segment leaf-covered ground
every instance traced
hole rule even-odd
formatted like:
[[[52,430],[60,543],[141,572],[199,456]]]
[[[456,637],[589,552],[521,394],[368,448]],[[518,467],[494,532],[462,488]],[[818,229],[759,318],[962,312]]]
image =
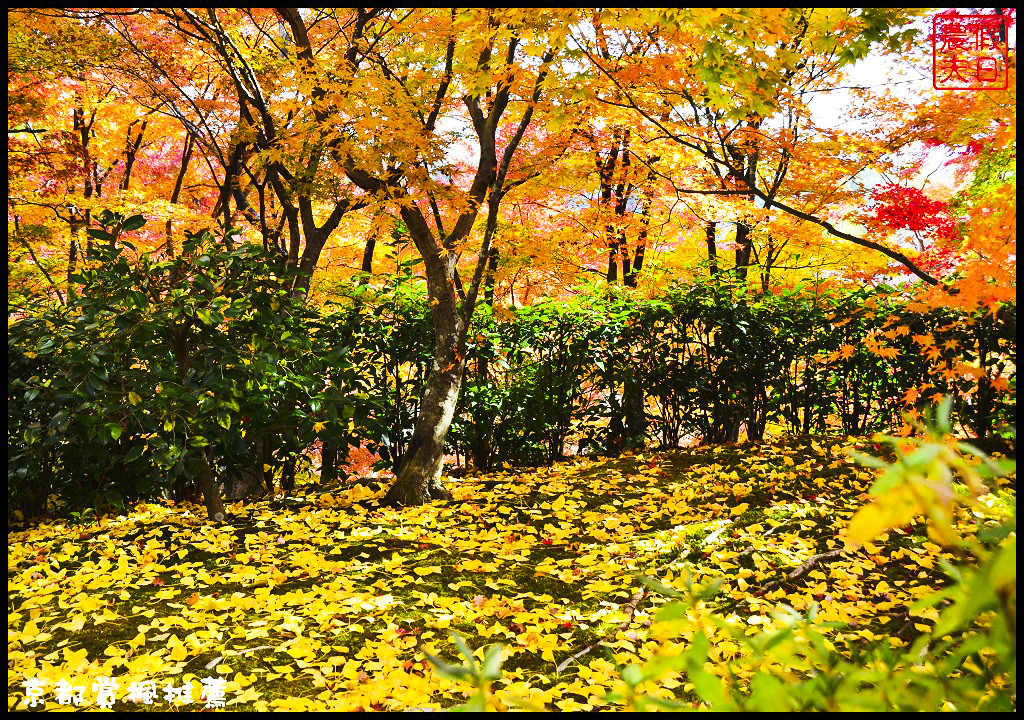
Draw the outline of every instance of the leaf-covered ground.
[[[234,505],[232,523],[212,526],[195,506],[144,505],[125,515],[86,524],[50,523],[8,532],[9,708],[26,708],[26,680],[42,681],[37,709],[75,706],[58,702],[56,682],[83,688],[81,707],[95,707],[99,677],[117,681],[115,709],[168,709],[164,688],[193,684],[193,702],[180,709],[202,709],[202,679],[223,678],[227,709],[379,709],[442,708],[463,701],[469,688],[436,676],[421,650],[458,662],[448,631],[458,630],[475,650],[498,641],[506,646],[503,679],[496,684],[498,701],[520,698],[547,709],[575,710],[609,708],[603,696],[621,686],[615,664],[643,661],[660,645],[650,618],[666,599],[645,589],[639,574],[679,588],[686,579],[724,578],[721,592],[706,607],[753,634],[773,622],[773,610],[784,604],[804,613],[818,603],[818,620],[842,622],[831,638],[839,649],[875,643],[906,644],[929,627],[938,610],[909,608],[945,582],[939,547],[928,540],[923,522],[896,531],[854,552],[844,552],[844,527],[874,479],[873,472],[853,464],[841,439],[803,438],[768,445],[703,448],[606,460],[575,460],[548,469],[503,472],[451,481],[455,502],[398,510],[380,507],[364,485],[308,486],[299,497]],[[724,675],[729,659],[742,650],[724,629],[712,641],[710,670]],[[655,694],[692,700],[692,686],[670,674]],[[155,681],[156,695],[148,705],[126,699],[131,682]],[[145,685],[133,690],[145,700]]]

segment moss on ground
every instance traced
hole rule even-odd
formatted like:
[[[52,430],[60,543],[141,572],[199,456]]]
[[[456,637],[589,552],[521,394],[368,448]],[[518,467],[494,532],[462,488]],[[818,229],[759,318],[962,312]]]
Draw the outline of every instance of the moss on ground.
[[[254,710],[286,708],[391,709],[452,706],[464,697],[464,688],[438,677],[424,665],[424,650],[456,662],[457,652],[447,632],[458,629],[474,649],[499,641],[508,647],[503,688],[554,710],[565,697],[592,709],[608,709],[603,693],[616,686],[616,664],[638,662],[657,646],[649,618],[665,599],[649,593],[631,608],[645,574],[673,588],[719,576],[726,582],[708,608],[743,621],[785,602],[804,612],[816,601],[853,631],[835,630],[837,645],[861,650],[869,645],[865,632],[906,642],[908,610],[924,591],[946,583],[922,524],[892,531],[869,552],[861,551],[788,579],[809,557],[842,547],[841,529],[860,503],[874,476],[849,462],[839,439],[802,437],[769,444],[724,446],[564,463],[549,469],[514,471],[450,480],[456,501],[395,511],[378,505],[361,485],[300,485],[296,498],[234,504],[229,524],[209,526],[195,506],[142,505],[123,516],[84,524],[13,528],[9,535],[9,705],[21,708],[27,678],[92,680],[101,676],[179,682],[189,677],[220,676],[227,680],[229,709]],[[592,645],[593,649],[556,674],[558,663]],[[1011,503],[1014,496],[1004,489],[995,502]],[[150,709],[123,702],[115,709]],[[681,685],[674,696],[693,700]]]

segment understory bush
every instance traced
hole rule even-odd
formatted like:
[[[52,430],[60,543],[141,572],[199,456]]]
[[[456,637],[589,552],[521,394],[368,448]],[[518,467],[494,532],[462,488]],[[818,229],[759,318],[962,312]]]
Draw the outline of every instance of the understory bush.
[[[755,293],[724,279],[717,283],[677,284],[649,300],[623,288],[585,288],[569,301],[546,299],[511,311],[479,306],[469,334],[462,392],[448,438],[449,452],[482,470],[501,465],[546,465],[574,453],[617,452],[627,447],[675,447],[685,442],[736,442],[744,430],[748,440],[761,441],[768,429],[805,434],[841,433],[854,435],[901,429],[905,413],[914,417],[938,395],[953,397],[956,417],[966,430],[981,437],[1012,424],[1015,384],[1015,332],[1008,313],[967,316],[952,310],[914,311],[897,295],[868,289],[842,292],[806,286],[771,294]],[[418,416],[418,404],[430,369],[432,340],[425,285],[407,263],[377,286],[352,285],[329,319],[360,359],[360,374],[368,382],[366,440],[391,468],[397,468]]]
[[[296,456],[316,440],[316,415],[322,406],[344,407],[358,383],[344,351],[317,339],[317,314],[290,298],[287,279],[275,258],[256,246],[243,244],[231,249],[206,231],[187,238],[180,257],[159,261],[141,253],[114,232],[92,230],[97,243],[87,264],[73,280],[82,285],[65,306],[43,308],[9,324],[8,512],[40,513],[52,494],[69,510],[123,503],[160,494],[178,498],[201,492],[208,506],[219,503],[218,484],[234,495],[271,486],[275,472],[286,487],[293,481]],[[137,228],[142,218],[115,219],[118,230]]]
[[[280,258],[252,245],[233,246],[205,231],[188,238],[179,257],[157,261],[119,237],[145,221],[106,213],[106,230],[89,230],[96,243],[65,306],[27,308],[9,324],[9,511],[42,512],[53,493],[70,507],[111,504],[161,493],[180,498],[206,483],[234,496],[292,486],[297,462],[318,446],[325,480],[335,479],[350,447],[362,444],[393,471],[402,463],[432,362],[432,330],[424,281],[415,275],[416,260],[399,263],[397,273],[349,284],[335,300],[318,309],[291,296],[291,279]],[[1015,405],[1015,307],[970,316],[949,308],[920,313],[896,292],[867,289],[840,291],[819,285],[762,293],[722,276],[712,281],[674,284],[650,299],[625,288],[589,286],[569,300],[547,299],[513,310],[478,307],[469,333],[462,391],[448,438],[449,452],[479,468],[548,464],[574,453],[616,453],[628,447],[674,447],[690,442],[761,441],[767,432],[862,434],[897,430],[938,395],[953,398],[953,418],[979,438],[1010,429]]]

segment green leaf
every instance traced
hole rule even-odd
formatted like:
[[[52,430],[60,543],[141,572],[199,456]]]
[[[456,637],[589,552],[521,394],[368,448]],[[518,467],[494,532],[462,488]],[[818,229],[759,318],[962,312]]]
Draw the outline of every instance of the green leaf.
[[[786,688],[778,678],[773,675],[763,672],[758,672],[751,681],[751,691],[750,704],[746,708],[758,711],[777,711],[791,708]]]
[[[108,423],[106,426],[109,432],[112,439],[116,440],[122,435],[123,429],[119,424],[113,423]]]
[[[487,649],[481,670],[481,677],[486,680],[498,680],[501,676],[501,668],[503,660],[503,654],[504,646],[500,644],[496,644]]]
[[[682,602],[671,602],[661,607],[657,612],[654,618],[655,622],[668,622],[685,619],[689,609],[688,605]]]
[[[486,712],[486,701],[483,692],[477,692],[463,705],[455,709],[455,711],[462,712]]]
[[[93,228],[87,229],[87,234],[91,237],[106,242],[113,242],[116,240],[115,236],[105,231]]]
[[[460,634],[452,630],[451,635],[457,648],[466,660],[466,664],[470,672],[475,675],[477,671],[476,665],[474,659],[473,652]]]
[[[703,633],[698,631],[687,653],[687,675],[694,686],[698,696],[714,710],[721,710],[726,709],[725,696],[721,680],[704,669],[704,663],[707,657],[709,646],[708,638]]]
[[[125,219],[121,226],[123,231],[132,231],[141,228],[146,224],[146,220],[143,215],[140,214],[129,217]]]
[[[133,447],[126,455],[124,459],[125,462],[130,462],[135,460],[139,458],[145,451],[147,446],[144,444],[140,444]]]
[[[646,587],[658,594],[667,597],[677,599],[681,599],[685,597],[681,592],[667,586],[652,578],[642,576],[637,576],[637,580]]]
[[[620,676],[625,683],[631,687],[635,687],[646,680],[642,667],[634,664],[624,666],[620,670]]]
[[[458,665],[452,665],[445,662],[438,657],[427,652],[423,651],[424,656],[434,667],[437,673],[443,677],[458,682],[465,682],[472,679],[473,675],[468,668]]]

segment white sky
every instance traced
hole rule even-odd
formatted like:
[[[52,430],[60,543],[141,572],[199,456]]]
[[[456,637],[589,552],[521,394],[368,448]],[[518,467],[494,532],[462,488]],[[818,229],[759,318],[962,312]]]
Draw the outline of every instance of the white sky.
[[[862,86],[877,90],[889,87],[897,96],[910,101],[920,101],[933,94],[931,46],[932,17],[948,8],[939,8],[911,24],[922,32],[917,40],[919,53],[915,58],[908,55],[901,58],[874,51],[848,69],[848,79],[843,88]],[[849,89],[838,89],[833,92],[816,94],[809,104],[814,121],[821,126],[851,128],[857,126],[845,116],[856,100]],[[915,180],[915,186],[921,188],[926,182],[953,185],[955,169],[947,164],[956,154],[943,146],[928,149],[922,169]],[[878,173],[864,174],[858,179],[869,187],[883,181]],[[992,14],[991,8],[974,10],[960,7],[959,14],[977,13]],[[1016,47],[1016,25],[1009,29],[1008,37],[1010,48]],[[911,152],[918,152],[923,148],[919,142],[907,148]]]

